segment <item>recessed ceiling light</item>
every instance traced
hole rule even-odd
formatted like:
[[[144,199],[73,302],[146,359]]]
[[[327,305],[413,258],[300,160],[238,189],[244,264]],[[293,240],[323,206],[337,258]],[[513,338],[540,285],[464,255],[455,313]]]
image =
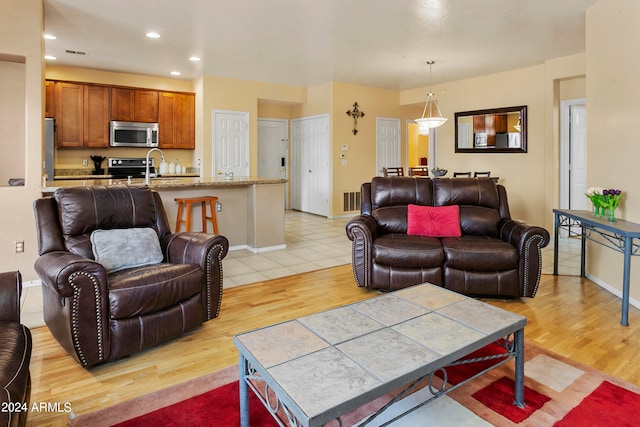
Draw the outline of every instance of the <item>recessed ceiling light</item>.
[[[44,39],[50,40],[54,40],[57,38],[53,35],[49,34],[44,34]]]
[[[47,60],[55,60],[58,58],[52,55],[46,55],[43,57]]]
[[[189,59],[190,61],[197,62],[201,60],[200,57],[195,56],[191,56]]]
[[[157,33],[153,32],[150,32],[146,33],[146,36],[150,38],[160,38],[160,35]]]
[[[178,76],[182,74],[178,71],[173,71],[172,70],[171,75]]]

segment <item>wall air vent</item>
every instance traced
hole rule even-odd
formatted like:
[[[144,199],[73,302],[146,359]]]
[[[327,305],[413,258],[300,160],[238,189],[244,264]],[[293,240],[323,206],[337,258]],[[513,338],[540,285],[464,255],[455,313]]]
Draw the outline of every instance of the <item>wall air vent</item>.
[[[361,195],[360,191],[353,191],[349,192],[343,192],[343,211],[346,212],[352,211],[356,211],[360,210],[361,204]]]
[[[86,56],[87,54],[87,52],[74,50],[68,49],[66,49],[65,52],[70,54]]]

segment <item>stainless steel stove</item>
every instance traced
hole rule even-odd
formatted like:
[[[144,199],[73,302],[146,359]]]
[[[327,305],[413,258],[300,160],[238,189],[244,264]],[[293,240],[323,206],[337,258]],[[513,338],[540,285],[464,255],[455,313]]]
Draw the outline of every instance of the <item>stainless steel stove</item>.
[[[130,176],[133,178],[144,178],[146,166],[146,158],[108,158],[108,174],[115,178],[126,178]],[[154,159],[152,156],[149,160],[150,164],[149,166],[150,174],[155,174]]]

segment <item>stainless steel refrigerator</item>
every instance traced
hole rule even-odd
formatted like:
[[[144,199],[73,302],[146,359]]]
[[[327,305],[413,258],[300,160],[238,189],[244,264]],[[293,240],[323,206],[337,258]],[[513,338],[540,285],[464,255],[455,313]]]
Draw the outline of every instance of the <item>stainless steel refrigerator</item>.
[[[54,180],[55,166],[55,119],[51,118],[45,118],[45,128],[44,151],[44,172],[47,176],[47,180],[52,181]]]

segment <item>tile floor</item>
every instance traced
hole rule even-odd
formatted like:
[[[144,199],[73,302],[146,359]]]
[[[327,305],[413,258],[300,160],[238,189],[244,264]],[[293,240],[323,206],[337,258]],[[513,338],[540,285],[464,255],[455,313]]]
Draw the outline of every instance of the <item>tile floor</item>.
[[[320,216],[294,211],[287,211],[285,217],[285,235],[286,249],[255,253],[244,249],[231,251],[223,261],[224,271],[223,287],[228,288],[272,279],[351,263],[351,243],[346,236],[345,226],[350,218],[329,219]],[[22,322],[30,328],[44,325],[42,310],[42,296],[41,289],[39,285],[23,288],[21,316]],[[579,275],[580,239],[564,238],[560,240],[559,273],[565,275]],[[543,274],[553,274],[553,239],[551,244],[543,250]]]

